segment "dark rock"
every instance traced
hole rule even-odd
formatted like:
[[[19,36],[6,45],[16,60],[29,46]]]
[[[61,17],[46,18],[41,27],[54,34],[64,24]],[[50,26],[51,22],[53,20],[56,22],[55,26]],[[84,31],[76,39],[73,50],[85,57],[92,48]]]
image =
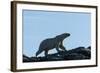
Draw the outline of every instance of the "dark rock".
[[[91,51],[91,46],[90,46],[86,49],[90,49]]]
[[[65,54],[64,59],[69,60],[79,60],[87,58],[84,56],[85,55],[74,53],[70,54],[66,55]]]
[[[23,62],[30,62],[30,58],[25,55],[23,55]]]
[[[36,62],[49,61],[55,61],[68,60],[77,60],[90,59],[91,57],[91,46],[87,47],[89,48],[81,47],[79,47],[71,50],[65,51],[61,51],[57,53],[51,54],[49,54],[46,58],[45,56],[41,57],[28,57],[25,55],[23,55],[23,62]]]

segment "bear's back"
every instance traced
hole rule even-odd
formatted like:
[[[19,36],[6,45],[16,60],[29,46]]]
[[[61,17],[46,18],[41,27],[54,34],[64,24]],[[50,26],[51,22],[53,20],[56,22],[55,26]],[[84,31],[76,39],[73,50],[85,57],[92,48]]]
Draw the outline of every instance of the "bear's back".
[[[51,38],[43,40],[40,44],[40,47],[38,48],[43,49],[52,49],[56,47],[57,41],[55,38]]]

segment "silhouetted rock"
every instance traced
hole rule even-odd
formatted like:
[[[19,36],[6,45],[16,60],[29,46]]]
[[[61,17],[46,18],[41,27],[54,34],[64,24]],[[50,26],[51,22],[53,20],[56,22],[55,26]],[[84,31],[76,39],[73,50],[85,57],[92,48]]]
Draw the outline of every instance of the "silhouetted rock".
[[[87,49],[91,49],[91,46],[90,46],[88,47],[87,48]]]
[[[81,54],[73,53],[71,54],[69,54],[65,55],[64,59],[69,60],[78,60],[85,59],[85,56]]]
[[[23,62],[36,62],[49,61],[55,61],[68,60],[77,60],[90,59],[91,57],[91,46],[90,46],[86,48],[84,47],[78,47],[74,49],[66,51],[60,51],[59,53],[49,54],[46,58],[45,56],[41,57],[28,57],[25,55],[23,55]]]
[[[23,62],[30,62],[30,58],[25,55],[23,55]]]

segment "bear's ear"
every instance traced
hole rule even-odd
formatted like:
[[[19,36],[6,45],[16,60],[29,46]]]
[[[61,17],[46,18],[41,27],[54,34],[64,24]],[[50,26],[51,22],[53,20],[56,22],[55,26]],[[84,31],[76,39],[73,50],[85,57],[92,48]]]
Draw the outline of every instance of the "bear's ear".
[[[72,34],[69,33],[66,35],[70,36]]]

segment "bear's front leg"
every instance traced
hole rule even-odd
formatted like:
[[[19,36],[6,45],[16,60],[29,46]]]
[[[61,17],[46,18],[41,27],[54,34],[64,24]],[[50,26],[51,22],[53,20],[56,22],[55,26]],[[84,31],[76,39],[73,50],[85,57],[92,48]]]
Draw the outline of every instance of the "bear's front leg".
[[[63,45],[59,45],[59,46],[63,51],[67,51]]]
[[[67,51],[65,47],[63,46],[63,42],[61,41],[59,45],[59,48],[63,50],[63,51]]]

